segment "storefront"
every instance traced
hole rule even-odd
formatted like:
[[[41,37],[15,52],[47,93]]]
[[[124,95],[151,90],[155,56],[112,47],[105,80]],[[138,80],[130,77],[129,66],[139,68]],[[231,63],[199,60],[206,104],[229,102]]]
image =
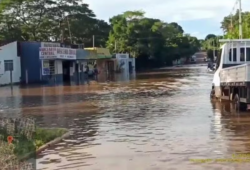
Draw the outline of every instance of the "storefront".
[[[74,84],[75,82],[74,76],[76,59],[76,49],[66,48],[65,48],[58,46],[54,43],[45,43],[44,45],[43,43],[39,49],[39,58],[41,61],[41,66],[42,64],[41,71],[42,79],[57,84]]]
[[[130,59],[129,54],[116,54],[116,65],[115,67],[117,72],[124,73],[134,73],[135,71],[135,58],[131,58]]]
[[[90,65],[97,65],[97,68],[100,73],[112,73],[114,70],[114,61],[112,59],[112,55],[110,53],[109,49],[105,48],[85,48],[89,55],[87,55],[86,60],[88,60],[88,63],[90,63]]]

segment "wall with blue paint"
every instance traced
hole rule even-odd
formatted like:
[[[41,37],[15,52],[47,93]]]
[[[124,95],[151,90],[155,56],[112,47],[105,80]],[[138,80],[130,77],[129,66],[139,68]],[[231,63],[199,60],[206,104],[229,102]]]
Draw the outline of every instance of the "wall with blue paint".
[[[20,44],[20,48],[21,66],[21,81],[22,83],[26,83],[26,79],[27,79],[29,84],[32,83],[37,83],[41,82],[41,62],[39,58],[39,48],[41,45],[41,43],[39,42],[19,42]],[[27,71],[27,78],[26,75],[26,69]]]
[[[51,85],[59,85],[63,83],[62,66],[62,60],[56,61],[56,63],[61,62],[60,66],[58,65],[55,69],[55,75],[51,76],[52,75],[43,76],[41,75],[42,63],[40,59],[39,58],[39,49],[41,46],[41,42],[19,42],[20,44],[21,69],[21,83],[27,84],[26,83],[26,77],[28,81],[28,84],[38,83],[38,84],[42,83],[44,84],[45,83]],[[71,77],[70,84],[82,84],[84,81],[84,77],[81,73],[77,74],[75,72],[75,61],[72,61],[72,65],[70,69],[71,73],[70,72]],[[84,60],[88,55],[89,57],[89,52],[85,50],[81,49],[77,49],[77,51],[76,56],[77,60]],[[57,67],[59,70],[59,66],[61,71],[56,70]],[[26,75],[26,69],[28,74]]]
[[[90,55],[89,51],[81,49],[77,49],[76,54],[76,60],[78,60],[77,62],[79,67],[78,68],[78,73],[74,73],[74,77],[77,83],[80,84],[85,84],[86,82],[86,77],[84,73],[85,65],[86,61],[87,61],[86,59],[89,55],[90,57]],[[82,66],[82,70],[81,68]]]
[[[77,49],[76,52],[76,59],[79,60],[86,59],[88,55],[89,56],[90,55],[88,51],[81,49]]]

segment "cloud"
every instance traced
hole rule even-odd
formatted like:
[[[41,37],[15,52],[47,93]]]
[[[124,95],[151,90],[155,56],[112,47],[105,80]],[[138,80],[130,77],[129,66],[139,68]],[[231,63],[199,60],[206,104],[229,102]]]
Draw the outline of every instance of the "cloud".
[[[189,21],[191,25],[193,21],[197,20],[208,19],[213,23],[213,27],[218,24],[218,30],[221,20],[226,16],[230,14],[235,3],[235,0],[174,0],[153,0],[155,1],[149,0],[107,0],[103,1],[99,0],[84,0],[84,4],[85,3],[89,4],[90,8],[94,11],[98,18],[104,19],[104,20],[108,21],[112,16],[117,15],[129,10],[142,10],[146,12],[146,17],[158,18],[164,21],[169,22],[183,22]],[[250,0],[242,0],[242,7],[243,11],[250,10]],[[206,25],[201,25],[205,27]],[[212,25],[207,25],[208,27]]]

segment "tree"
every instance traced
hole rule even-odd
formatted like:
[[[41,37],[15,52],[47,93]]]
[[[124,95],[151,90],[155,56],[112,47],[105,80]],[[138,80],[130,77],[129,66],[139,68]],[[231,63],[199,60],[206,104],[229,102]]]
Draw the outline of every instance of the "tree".
[[[199,40],[195,37],[185,34],[183,29],[177,22],[167,23],[157,19],[145,17],[144,11],[127,11],[122,14],[115,16],[110,19],[110,25],[105,21],[97,19],[94,13],[88,5],[79,0],[2,0],[0,3],[0,17],[1,21],[0,30],[0,40],[8,40],[43,41],[62,42],[66,44],[83,44],[86,46],[92,46],[92,37],[95,36],[95,46],[100,47],[108,47],[113,52],[117,52],[128,53],[136,58],[140,67],[155,67],[171,65],[173,60],[177,60],[183,57],[188,58],[200,49],[201,45]]]
[[[211,39],[216,38],[216,35],[212,34],[208,34],[205,38],[205,41]]]
[[[221,23],[221,27],[223,30],[225,35],[225,39],[226,38],[236,39],[239,38],[239,11],[237,11],[234,15],[230,16],[230,15],[225,17]],[[243,38],[250,38],[250,12],[242,12],[242,22]]]
[[[145,66],[149,67],[153,66],[158,67],[158,66],[171,65],[173,60],[178,59],[182,57],[189,57],[199,50],[200,44],[197,38],[189,35],[183,34],[184,32],[181,26],[176,23],[165,23],[158,19],[146,18],[143,11],[128,11],[124,13],[110,18],[111,29],[107,43],[107,47],[112,51],[119,52],[126,52],[131,54],[135,56],[139,62],[135,62]]]
[[[219,39],[222,39],[222,36],[217,36],[213,34],[208,34],[205,38],[205,39],[202,43],[202,47],[207,53],[207,57],[211,59],[212,61],[214,60],[214,56],[218,56],[218,54],[220,46]]]
[[[55,0],[4,0],[0,2],[1,18],[2,24],[0,30],[2,40],[7,39],[19,40],[46,41],[62,41],[65,43],[84,43],[88,45],[91,44],[92,46],[92,35],[96,35],[101,37],[95,42],[99,46],[104,46],[110,29],[109,25],[104,21],[96,19],[93,11],[85,4],[80,0],[63,0],[59,1]]]

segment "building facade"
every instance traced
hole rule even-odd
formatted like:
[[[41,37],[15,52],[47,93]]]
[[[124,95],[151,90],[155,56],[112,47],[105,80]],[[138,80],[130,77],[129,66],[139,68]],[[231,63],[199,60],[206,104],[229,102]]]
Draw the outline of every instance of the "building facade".
[[[109,66],[108,62],[113,62],[112,60],[112,56],[109,51],[108,49],[102,48],[85,48],[84,50],[80,50],[80,48],[77,52],[77,62],[81,67],[78,68],[83,68],[80,72],[84,71],[85,66],[88,65],[91,73],[93,70],[95,65],[96,65],[99,72],[100,73],[104,73],[109,72],[107,71],[112,69],[107,66]]]
[[[18,83],[20,82],[21,72],[20,58],[18,55],[18,47],[17,42],[13,42],[8,44],[7,44],[0,47],[0,86],[5,85],[7,85],[13,83],[13,84]]]
[[[116,54],[115,58],[116,62],[115,67],[117,71],[117,72],[124,73],[134,73],[135,71],[135,58],[131,58],[130,59],[129,54]]]
[[[13,42],[0,47],[0,86],[13,83],[32,84],[66,85],[85,84],[86,79],[85,73],[85,66],[88,65],[90,69],[90,75],[96,65],[99,73],[98,77],[103,77],[103,81],[109,76],[119,70],[123,73],[129,74],[135,72],[135,59],[129,57],[129,54],[117,54],[112,57],[108,49],[102,48],[95,48],[75,49],[68,47],[66,47],[59,43],[41,42]]]
[[[20,46],[21,68],[21,83],[28,84],[53,84],[57,85],[66,84],[75,84],[74,78],[74,74],[76,57],[76,49],[61,47],[60,43],[36,42],[20,42]]]
[[[75,77],[74,73],[77,72],[76,63],[76,49],[61,47],[59,43],[41,43],[41,47],[39,49],[39,58],[41,61],[41,73],[42,79],[48,81],[46,82],[51,82],[57,84],[75,84]]]

